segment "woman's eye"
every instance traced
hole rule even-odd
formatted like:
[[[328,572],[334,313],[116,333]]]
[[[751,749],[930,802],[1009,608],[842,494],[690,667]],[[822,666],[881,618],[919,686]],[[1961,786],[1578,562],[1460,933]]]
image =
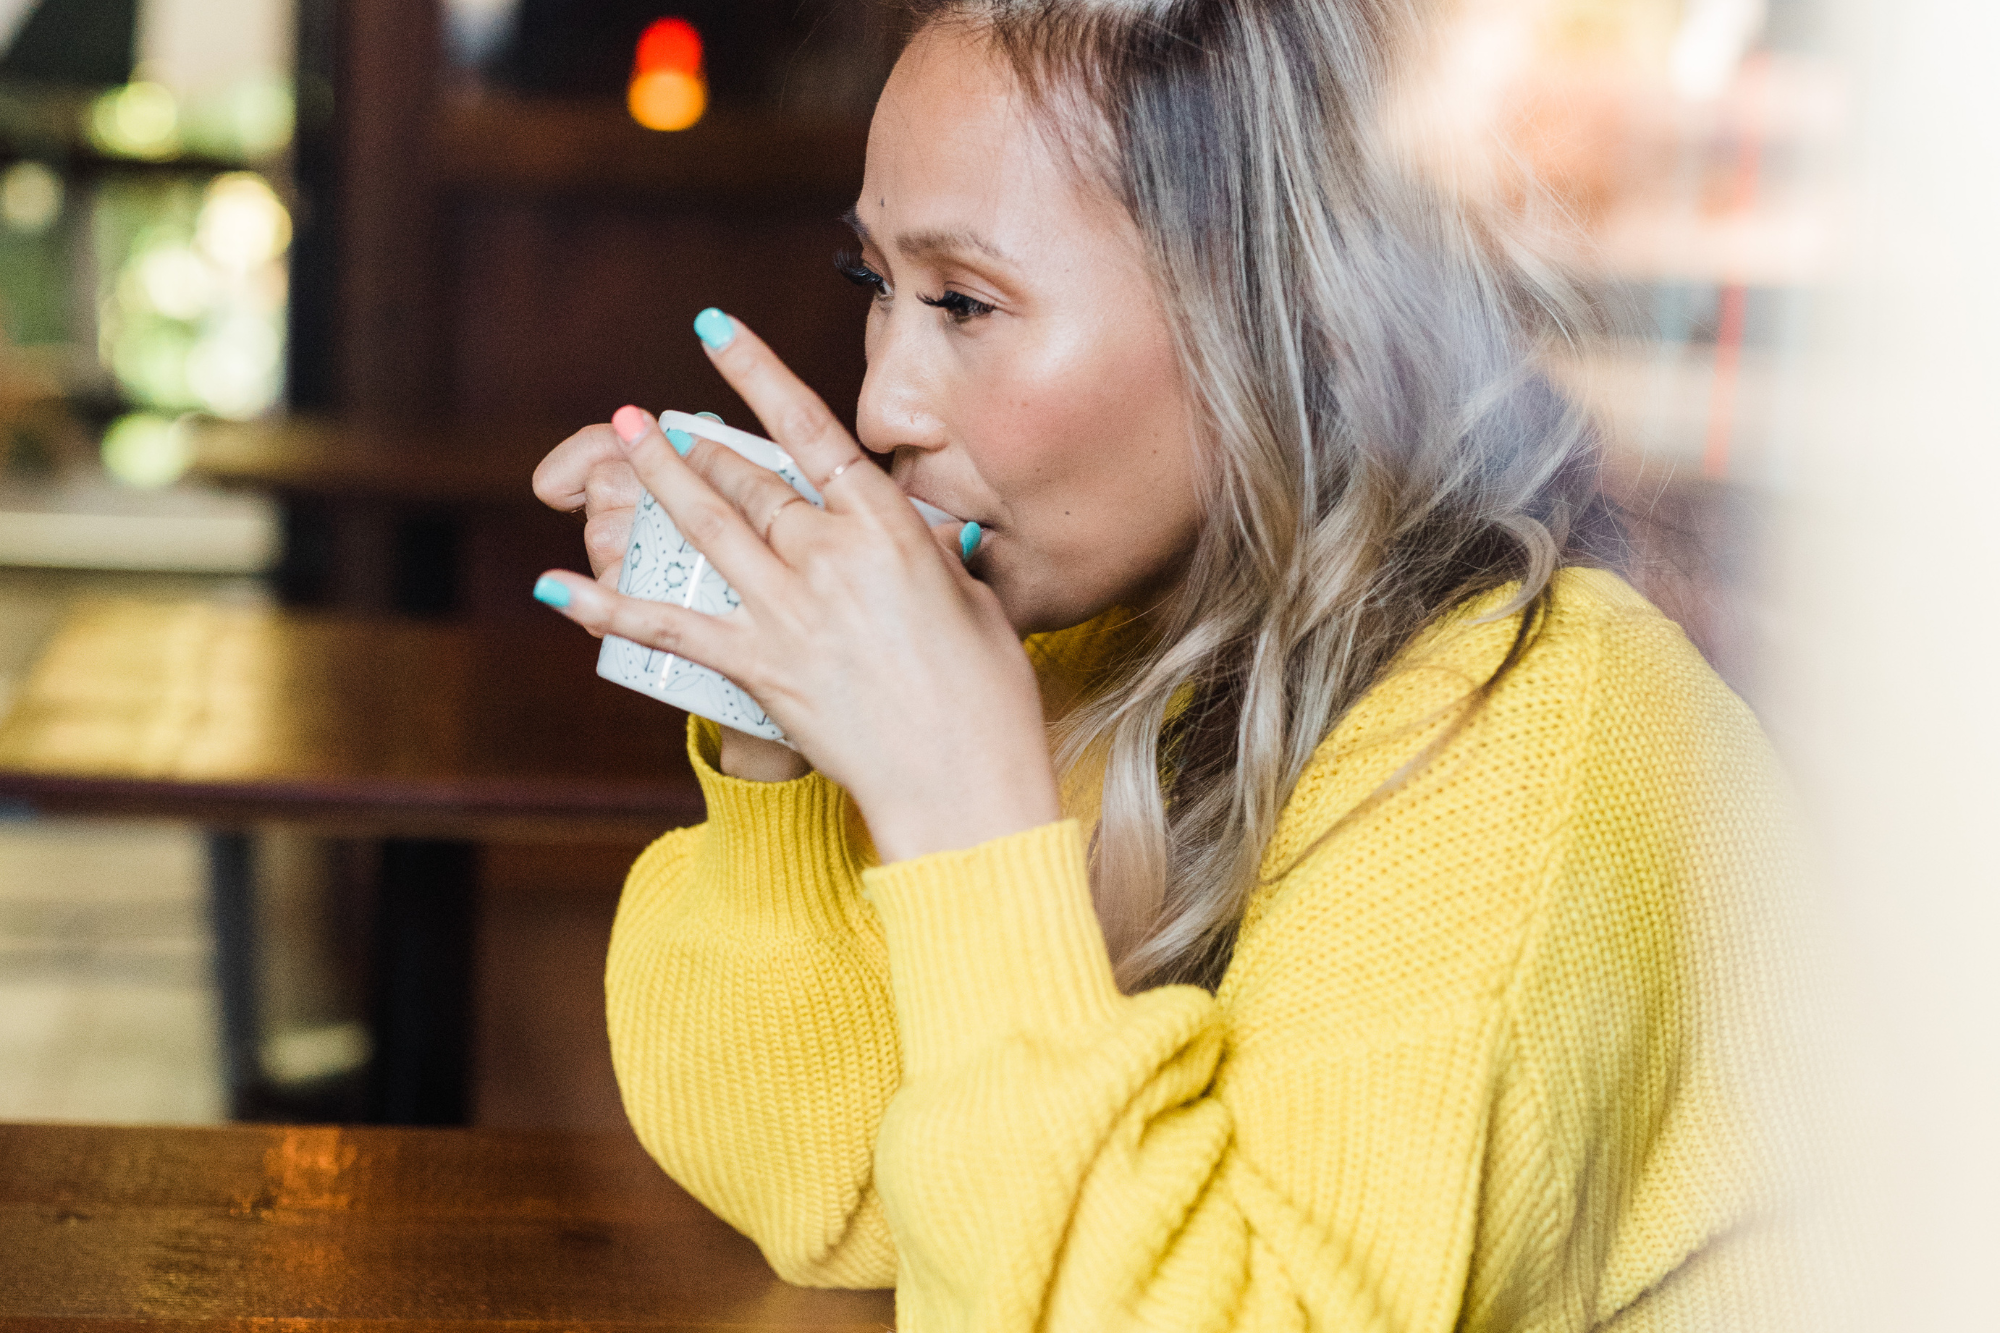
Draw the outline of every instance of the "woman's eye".
[[[957,291],[947,290],[937,297],[923,296],[917,297],[923,304],[944,310],[957,323],[962,323],[969,319],[990,314],[996,308],[992,305],[977,300]]]
[[[835,256],[834,265],[837,271],[850,282],[872,292],[878,299],[888,296],[888,285],[885,278],[866,264],[858,255],[852,252],[842,252]]]

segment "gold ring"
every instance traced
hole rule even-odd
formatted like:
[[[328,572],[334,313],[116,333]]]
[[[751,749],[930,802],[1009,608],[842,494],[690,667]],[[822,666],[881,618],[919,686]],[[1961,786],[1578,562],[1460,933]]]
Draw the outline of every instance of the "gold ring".
[[[795,493],[770,512],[763,527],[762,540],[768,545],[770,541],[770,533],[777,517],[785,508],[794,503],[805,503],[804,498]]]
[[[861,456],[856,456],[839,465],[828,477],[825,484],[829,486],[842,475],[845,471],[856,463],[862,461]]]

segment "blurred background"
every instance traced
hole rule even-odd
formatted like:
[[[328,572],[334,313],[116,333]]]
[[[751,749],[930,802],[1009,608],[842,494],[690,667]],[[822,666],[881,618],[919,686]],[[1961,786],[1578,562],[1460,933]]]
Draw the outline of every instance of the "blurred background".
[[[685,330],[712,303],[747,317],[834,403],[851,406],[859,387],[861,301],[830,267],[859,178],[867,116],[895,50],[890,15],[866,0],[451,0],[5,0],[0,3],[0,714],[31,681],[54,682],[51,646],[79,609],[111,599],[331,617],[354,633],[404,620],[564,638],[524,593],[543,567],[582,564],[578,525],[535,504],[527,486],[534,462],[566,434],[629,401],[745,415]],[[0,818],[0,1117],[152,1121],[388,1116],[367,1094],[381,947],[368,923],[387,848],[379,837],[327,837],[324,818],[247,824],[236,810],[204,823],[54,814],[33,796]],[[478,1041],[464,1098],[401,1118],[560,1125],[622,1124],[604,1045],[599,976],[615,893],[638,842],[498,842],[481,829],[459,925],[472,932]],[[672,759],[678,722],[651,706],[633,743]],[[218,919],[218,865],[247,875],[236,921]],[[228,964],[254,1000],[248,1035],[217,980]],[[596,690],[586,651],[562,679]],[[328,705],[327,727],[360,726]]]
[[[860,386],[862,299],[827,264],[859,176],[867,115],[897,44],[889,11],[853,0],[0,0],[0,702],[61,687],[51,645],[82,607],[107,599],[359,624],[558,636],[525,595],[539,568],[582,563],[575,523],[533,505],[527,475],[553,442],[627,401],[744,416],[685,330],[712,303],[745,317],[841,411]],[[1550,370],[1598,414],[1608,441],[1608,485],[1633,517],[1637,576],[1779,737],[1826,832],[1829,921],[1867,1071],[1884,1125],[1991,1123],[1993,990],[1968,942],[1990,938],[1983,852],[1994,723],[1985,603],[1994,277],[1992,16],[1949,0],[1444,0],[1391,116],[1418,167],[1508,224],[1583,294],[1597,328],[1551,353]],[[366,1090],[380,1074],[381,904],[395,845],[310,818],[160,821],[31,799],[0,820],[0,1118],[161,1121],[392,1116]],[[639,838],[560,839],[501,829],[454,842],[468,898],[454,917],[468,997],[463,1097],[420,1117],[574,1127],[621,1125],[601,1024],[601,960],[619,880]],[[1940,1159],[1918,1175],[1945,1216],[1973,1179]],[[657,709],[620,737],[671,757],[678,729]],[[1921,1031],[1934,1060],[1895,1062]]]
[[[0,697],[20,686],[79,603],[108,596],[395,618],[545,623],[523,592],[541,567],[580,563],[576,525],[533,504],[526,478],[548,446],[627,401],[742,413],[684,329],[710,303],[743,315],[843,411],[859,389],[861,303],[827,264],[859,176],[866,118],[896,46],[893,14],[870,0],[448,0],[9,0],[0,6],[0,608]],[[1551,363],[1606,426],[1613,488],[1635,516],[1643,580],[1745,697],[1761,699],[1769,612],[1758,576],[1761,519],[1788,484],[1780,362],[1830,264],[1838,215],[1827,159],[1848,122],[1848,88],[1808,0],[1461,0],[1443,7],[1394,117],[1416,162],[1482,209],[1502,213],[1576,283],[1601,327]],[[37,815],[25,804],[0,834],[0,1116],[144,1120],[360,1114],[371,1051],[368,904],[380,878],[380,846],[277,823],[238,829],[255,951],[249,1055],[219,1050],[212,826]],[[599,958],[628,845],[542,846],[485,840],[476,847],[476,1053],[464,1115],[492,1123],[619,1123],[595,999]]]

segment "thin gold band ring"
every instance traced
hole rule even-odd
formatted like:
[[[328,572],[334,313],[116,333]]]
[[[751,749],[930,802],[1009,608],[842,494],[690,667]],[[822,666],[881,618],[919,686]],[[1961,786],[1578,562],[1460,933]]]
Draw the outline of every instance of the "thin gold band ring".
[[[785,508],[794,503],[805,503],[804,497],[793,494],[770,512],[763,527],[761,538],[768,546],[770,542],[770,534],[777,518]]]

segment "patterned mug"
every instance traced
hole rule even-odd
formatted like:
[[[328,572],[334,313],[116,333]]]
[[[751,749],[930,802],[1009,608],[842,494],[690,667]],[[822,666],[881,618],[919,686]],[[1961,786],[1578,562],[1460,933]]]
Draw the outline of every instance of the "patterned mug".
[[[597,668],[598,676],[748,734],[788,744],[781,730],[746,692],[714,669],[608,634],[602,641]],[[638,505],[618,585],[619,592],[647,600],[664,601],[713,615],[729,614],[741,603],[738,595],[683,535],[649,492]],[[678,429],[722,444],[748,460],[774,471],[811,504],[822,507],[823,499],[789,456],[774,442],[703,417],[670,411],[660,415],[661,430]],[[914,498],[910,500],[928,524],[953,522],[951,515]]]

